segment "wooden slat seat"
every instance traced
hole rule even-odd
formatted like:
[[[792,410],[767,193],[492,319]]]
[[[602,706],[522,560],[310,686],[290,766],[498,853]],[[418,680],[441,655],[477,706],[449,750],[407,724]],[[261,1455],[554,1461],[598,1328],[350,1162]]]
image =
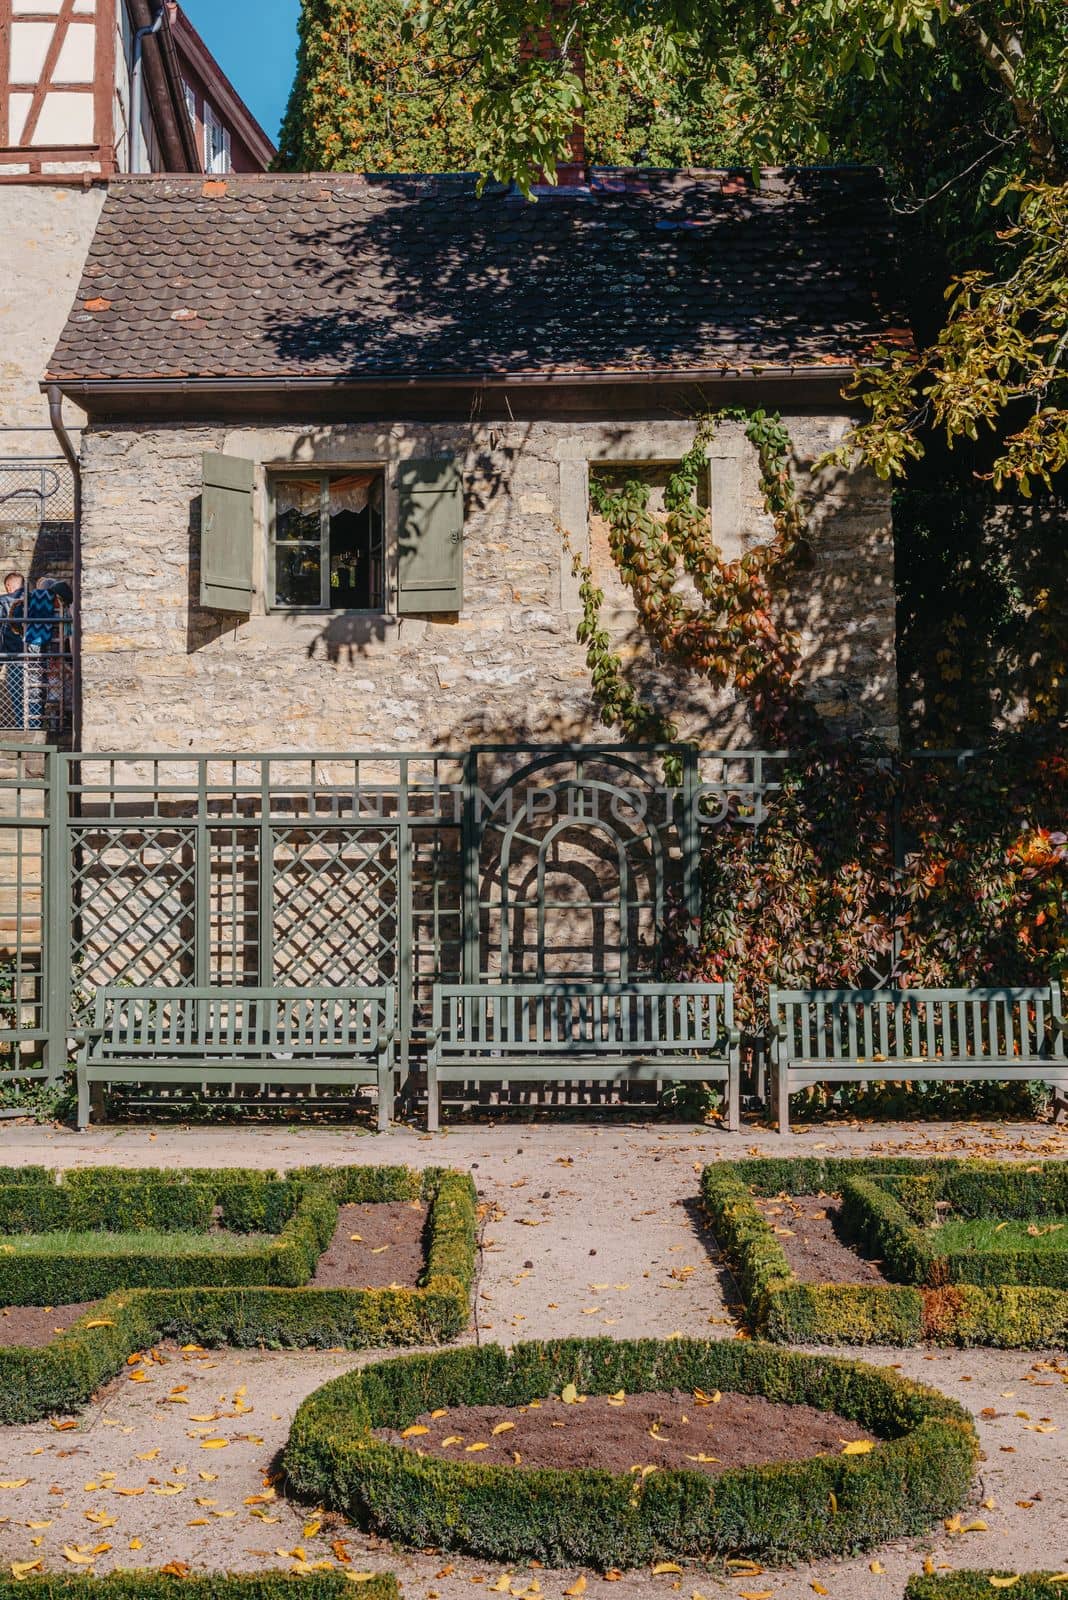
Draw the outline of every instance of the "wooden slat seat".
[[[1043,1081],[1052,1087],[1059,1108],[1068,1098],[1068,1056],[1065,1045],[1066,1024],[1059,983],[1043,987],[990,987],[965,989],[851,990],[771,990],[769,1041],[772,1093],[780,1133],[789,1131],[789,1095],[802,1088],[819,1083],[899,1081]]]
[[[378,1088],[378,1129],[387,1130],[395,1094],[396,1000],[394,985],[353,988],[130,988],[106,985],[97,991],[93,1027],[81,1035],[77,1070],[79,1128],[88,1127],[94,1086],[119,1083],[351,1087],[372,1084]]]
[[[727,1084],[728,1127],[738,1127],[740,1099],[740,1037],[733,1023],[733,987],[729,984],[594,983],[562,980],[541,983],[434,985],[433,1020],[427,1066],[427,1127],[433,1131],[439,1127],[441,1085],[445,1082],[636,1082],[707,1081]]]

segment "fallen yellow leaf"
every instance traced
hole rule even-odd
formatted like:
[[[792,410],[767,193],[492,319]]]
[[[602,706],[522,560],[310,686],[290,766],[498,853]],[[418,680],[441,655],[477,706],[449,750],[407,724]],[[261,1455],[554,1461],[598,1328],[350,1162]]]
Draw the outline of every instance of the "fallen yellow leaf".
[[[499,1435],[507,1431],[511,1431],[515,1428],[515,1424],[509,1421],[505,1421],[496,1425],[491,1431],[493,1436]]]
[[[569,1405],[577,1403],[578,1399],[578,1392],[575,1383],[568,1383],[563,1388],[560,1395],[561,1403]]]
[[[9,1571],[14,1578],[20,1579],[37,1570],[42,1569],[42,1558],[32,1560],[11,1562]]]
[[[412,1425],[401,1431],[401,1438],[409,1438],[428,1434],[430,1430],[426,1425]]]
[[[477,1442],[470,1445],[466,1446],[465,1453],[474,1453],[486,1450],[489,1445],[485,1442]]]
[[[855,1456],[865,1454],[871,1452],[875,1447],[874,1442],[866,1440],[857,1440],[845,1444],[842,1451],[843,1455]]]
[[[229,1441],[221,1438],[213,1438],[200,1441],[200,1447],[203,1449],[219,1449],[228,1447]]]
[[[92,1329],[106,1327],[112,1327],[115,1325],[112,1319],[101,1318],[90,1320],[83,1325],[86,1329]]]
[[[582,1595],[585,1591],[587,1587],[587,1580],[584,1575],[580,1575],[571,1586],[564,1591],[565,1596],[569,1596],[573,1597]]]
[[[651,1568],[652,1575],[672,1574],[681,1573],[683,1569],[677,1563],[666,1561],[656,1562]]]
[[[31,1480],[24,1478],[4,1480],[0,1481],[0,1489],[17,1489],[26,1485]]]

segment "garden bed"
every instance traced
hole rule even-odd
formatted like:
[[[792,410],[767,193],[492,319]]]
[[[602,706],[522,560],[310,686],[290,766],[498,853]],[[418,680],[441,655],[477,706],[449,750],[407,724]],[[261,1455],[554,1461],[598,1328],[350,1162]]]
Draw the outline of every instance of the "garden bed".
[[[845,1235],[841,1203],[832,1196],[781,1196],[772,1200],[756,1201],[757,1209],[769,1224],[795,1276],[802,1282],[866,1284],[888,1282],[880,1263],[867,1259]]]
[[[483,1465],[498,1463],[523,1471],[541,1467],[594,1469],[611,1473],[629,1473],[635,1470],[691,1470],[713,1478],[734,1467],[760,1466],[841,1453],[844,1444],[874,1442],[874,1436],[842,1416],[806,1405],[786,1405],[758,1396],[716,1392],[715,1398],[675,1392],[585,1397],[570,1404],[556,1396],[521,1407],[468,1406],[421,1414],[407,1430],[376,1430],[376,1436],[419,1454],[453,1460],[477,1450]]]
[[[316,1288],[352,1287],[361,1288],[415,1287],[425,1264],[424,1238],[429,1208],[420,1200],[343,1205],[339,1208],[337,1225],[332,1239],[320,1256],[309,1282]]]
[[[226,1169],[139,1175],[105,1169],[68,1173],[62,1181],[0,1186],[0,1228],[10,1249],[0,1254],[0,1299],[11,1313],[0,1321],[0,1422],[16,1422],[76,1410],[134,1353],[166,1337],[192,1343],[282,1348],[434,1343],[453,1337],[466,1325],[475,1258],[475,1195],[469,1176],[433,1168],[422,1175],[398,1166],[298,1169],[284,1177]],[[359,1232],[367,1239],[380,1235],[389,1248],[373,1255],[346,1281],[347,1251],[365,1247],[350,1235]],[[103,1229],[73,1254],[54,1248],[61,1229]],[[196,1247],[152,1251],[150,1234],[131,1232],[137,1214],[170,1245],[189,1245],[184,1230],[194,1229]],[[218,1249],[219,1221],[247,1246]],[[52,1233],[46,1248],[18,1249],[20,1236],[33,1242],[38,1231]],[[2,1324],[26,1328],[27,1343],[11,1344]],[[312,1281],[325,1257],[324,1283]],[[46,1339],[49,1322],[65,1330]],[[35,1307],[44,1315],[30,1317],[19,1308]]]
[[[768,1338],[790,1342],[911,1344],[926,1339],[945,1344],[1038,1348],[1062,1344],[1068,1336],[1068,1224],[1068,1162],[1038,1164],[865,1158],[839,1161],[774,1159],[712,1164],[702,1174],[702,1195],[714,1233],[736,1277],[753,1330]]]
[[[808,1356],[753,1342],[558,1340],[512,1348],[472,1347],[376,1363],[329,1383],[303,1403],[294,1420],[283,1463],[295,1492],[406,1544],[464,1550],[494,1559],[623,1568],[658,1558],[731,1556],[784,1560],[842,1554],[922,1532],[962,1502],[971,1480],[978,1445],[969,1414],[946,1397],[898,1376],[856,1363]],[[712,1481],[690,1463],[647,1471],[655,1443],[645,1429],[638,1452],[622,1472],[597,1466],[532,1466],[527,1470],[450,1446],[433,1453],[418,1449],[426,1434],[397,1437],[437,1410],[447,1413],[453,1435],[459,1413],[482,1425],[554,1396],[588,1420],[609,1396],[640,1407],[683,1396],[699,1411],[697,1392],[740,1407],[756,1396],[774,1409],[802,1407],[801,1433],[815,1409],[832,1429],[849,1424],[861,1448],[846,1449],[836,1433],[833,1453],[815,1450],[802,1459],[726,1466]]]

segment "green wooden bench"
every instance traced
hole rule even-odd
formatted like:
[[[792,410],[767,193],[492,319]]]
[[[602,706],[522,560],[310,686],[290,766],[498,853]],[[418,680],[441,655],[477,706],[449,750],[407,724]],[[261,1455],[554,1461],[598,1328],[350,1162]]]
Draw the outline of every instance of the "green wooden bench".
[[[378,1087],[378,1130],[387,1130],[395,1094],[396,1000],[393,985],[342,989],[225,987],[157,988],[101,987],[97,992],[93,1027],[81,1034],[77,1068],[79,1129],[89,1125],[91,1098],[108,1083],[354,1087],[370,1083]]]
[[[441,1085],[445,1082],[666,1082],[686,1080],[727,1084],[727,1127],[739,1126],[740,1094],[740,1035],[733,1025],[733,985],[727,984],[591,983],[563,980],[546,983],[435,985],[427,1074],[427,1127],[432,1131],[439,1127]]]
[[[769,1039],[772,1097],[781,1134],[789,1130],[789,1095],[802,1088],[821,1083],[896,1081],[1044,1081],[1053,1088],[1058,1111],[1068,1095],[1068,1059],[1065,1048],[1066,1027],[1059,983],[1044,987],[991,987],[968,989],[848,990],[771,990]]]

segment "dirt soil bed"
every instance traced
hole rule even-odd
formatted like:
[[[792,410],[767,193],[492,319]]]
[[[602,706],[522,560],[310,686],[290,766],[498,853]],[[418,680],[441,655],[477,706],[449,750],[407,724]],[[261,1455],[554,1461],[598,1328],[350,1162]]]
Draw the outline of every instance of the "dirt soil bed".
[[[331,1243],[320,1257],[309,1287],[328,1288],[350,1287],[357,1288],[415,1287],[424,1265],[424,1235],[428,1208],[420,1202],[381,1202],[365,1204],[351,1204],[340,1207],[338,1225]]]
[[[42,1348],[48,1345],[62,1332],[101,1302],[74,1303],[45,1308],[37,1306],[20,1306],[0,1309],[0,1346],[19,1346]]]
[[[841,1232],[841,1203],[828,1196],[799,1196],[756,1201],[760,1209],[775,1231],[775,1235],[796,1277],[803,1282],[865,1285],[889,1283],[879,1263],[860,1254]]]
[[[692,1470],[716,1476],[729,1468],[808,1459],[818,1454],[839,1454],[845,1443],[874,1437],[840,1416],[807,1406],[775,1403],[760,1397],[724,1392],[717,1401],[696,1402],[694,1396],[677,1392],[628,1395],[619,1403],[604,1397],[589,1397],[569,1405],[555,1397],[513,1409],[486,1406],[450,1408],[443,1416],[422,1415],[411,1425],[428,1431],[406,1437],[394,1430],[378,1430],[377,1436],[410,1449],[451,1460],[514,1465],[518,1467],[596,1468],[617,1474],[629,1474],[635,1467]]]

